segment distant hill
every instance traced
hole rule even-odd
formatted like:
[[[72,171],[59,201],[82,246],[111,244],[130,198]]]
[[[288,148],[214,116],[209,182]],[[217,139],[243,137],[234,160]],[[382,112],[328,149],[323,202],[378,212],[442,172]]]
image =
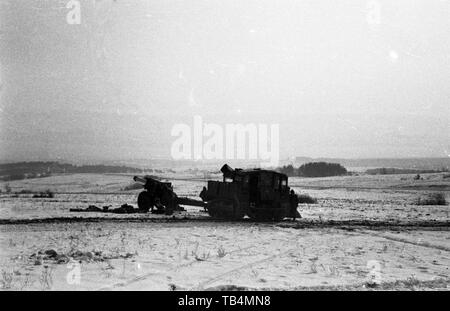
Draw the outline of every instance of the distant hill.
[[[357,159],[324,158],[295,157],[295,166],[296,166],[311,162],[325,162],[338,163],[348,168],[362,167],[363,168],[381,168],[385,167],[392,168],[413,169],[428,170],[450,170],[450,158],[383,158],[375,159],[377,158]]]
[[[143,171],[141,169],[124,166],[100,165],[81,165],[79,166],[70,164],[55,162],[17,162],[19,163],[0,164],[0,180],[6,181],[11,180],[18,180],[28,178],[36,178],[49,176],[53,174],[70,173],[139,173]]]
[[[390,168],[382,167],[384,168],[380,168],[370,169],[366,170],[365,173],[371,175],[379,175],[400,174],[420,174],[433,173],[437,173],[448,172],[448,170],[440,170],[420,169],[406,169],[394,168]]]

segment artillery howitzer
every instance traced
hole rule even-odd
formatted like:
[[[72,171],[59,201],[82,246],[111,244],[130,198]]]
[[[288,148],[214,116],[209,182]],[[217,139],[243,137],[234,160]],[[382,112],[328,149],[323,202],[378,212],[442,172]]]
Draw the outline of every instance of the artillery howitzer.
[[[191,199],[183,197],[178,197],[174,191],[171,182],[162,182],[150,176],[138,177],[140,176],[134,176],[133,180],[136,182],[142,183],[145,190],[138,195],[138,208],[143,212],[147,212],[151,209],[155,213],[165,213],[166,215],[170,215],[177,210],[183,210],[179,204],[197,206],[205,206],[205,204],[201,201]]]
[[[288,179],[287,175],[270,170],[254,169],[245,170],[232,168],[225,164],[221,169],[223,176],[223,181],[209,181],[200,194],[201,201],[177,196],[170,182],[162,182],[149,176],[140,177],[135,176],[133,181],[143,183],[145,190],[138,195],[138,207],[143,212],[148,212],[151,208],[152,212],[171,214],[176,210],[182,210],[179,204],[204,207],[211,217],[226,219],[241,219],[246,215],[255,220],[281,220],[285,217],[301,217],[297,210],[298,202],[297,196],[288,188]]]

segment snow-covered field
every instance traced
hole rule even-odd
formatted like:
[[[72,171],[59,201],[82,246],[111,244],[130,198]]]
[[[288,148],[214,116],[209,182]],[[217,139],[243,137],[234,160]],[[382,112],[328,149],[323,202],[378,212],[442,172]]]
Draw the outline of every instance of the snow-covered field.
[[[5,193],[5,183],[0,184],[0,265],[1,272],[0,285],[3,289],[36,290],[166,290],[189,289],[398,289],[448,289],[450,285],[450,257],[449,206],[419,206],[413,204],[415,197],[433,192],[444,193],[450,201],[450,179],[441,174],[423,175],[423,180],[414,180],[412,175],[358,176],[307,179],[290,177],[290,185],[299,193],[307,193],[318,200],[318,204],[300,204],[299,210],[303,218],[294,222],[288,219],[278,223],[255,223],[248,219],[238,222],[213,221],[201,208],[187,207],[187,211],[171,216],[143,214],[70,213],[69,208],[85,208],[90,205],[119,207],[123,203],[134,204],[139,190],[126,191],[125,187],[131,184],[132,176],[126,175],[77,174],[9,182],[11,193]],[[172,181],[177,195],[195,198],[206,183],[200,178],[182,176]],[[31,193],[48,190],[55,192],[54,198],[33,198]]]

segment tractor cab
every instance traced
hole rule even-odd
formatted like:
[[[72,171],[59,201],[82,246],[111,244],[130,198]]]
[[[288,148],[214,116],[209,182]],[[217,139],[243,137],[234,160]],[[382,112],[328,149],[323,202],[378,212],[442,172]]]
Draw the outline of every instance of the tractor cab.
[[[263,204],[270,204],[271,202],[289,194],[288,179],[286,175],[273,171],[257,169],[245,170],[236,169],[232,177],[224,177],[224,181],[232,182],[238,184],[244,194],[248,194],[248,200],[251,206],[255,206]]]
[[[223,181],[209,181],[205,201],[207,201],[207,208],[212,216],[219,216],[237,218],[242,218],[245,214],[252,218],[263,219],[281,219],[289,215],[289,196],[288,177],[284,174],[275,171],[260,169],[250,169],[246,170],[238,169],[233,169],[226,164],[220,169],[223,174]],[[217,212],[224,213],[228,210],[228,215],[216,215]]]

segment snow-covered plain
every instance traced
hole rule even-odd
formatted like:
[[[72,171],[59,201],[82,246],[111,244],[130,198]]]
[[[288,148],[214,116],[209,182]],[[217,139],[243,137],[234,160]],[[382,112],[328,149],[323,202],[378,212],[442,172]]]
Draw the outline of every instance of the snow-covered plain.
[[[247,219],[237,222],[214,221],[198,207],[186,207],[186,211],[173,216],[137,214],[70,213],[69,208],[85,208],[90,205],[119,207],[123,203],[134,204],[139,190],[124,190],[132,183],[130,175],[77,174],[9,182],[11,193],[0,193],[0,264],[2,289],[37,290],[166,290],[189,289],[344,289],[448,289],[450,284],[450,257],[449,206],[419,206],[413,204],[415,197],[433,192],[443,193],[450,199],[450,179],[441,174],[423,175],[423,180],[414,180],[412,175],[356,176],[325,178],[290,178],[290,185],[297,193],[307,193],[318,200],[318,204],[300,204],[299,210],[303,218],[294,222],[288,219],[278,223],[256,223]],[[191,176],[169,176],[178,195],[196,198],[206,182],[202,178]],[[55,250],[59,256],[73,260],[59,262],[42,254],[47,250]],[[55,192],[54,198],[33,198],[31,193],[48,190]],[[63,257],[78,252],[81,257]],[[0,189],[6,188],[3,182]]]

